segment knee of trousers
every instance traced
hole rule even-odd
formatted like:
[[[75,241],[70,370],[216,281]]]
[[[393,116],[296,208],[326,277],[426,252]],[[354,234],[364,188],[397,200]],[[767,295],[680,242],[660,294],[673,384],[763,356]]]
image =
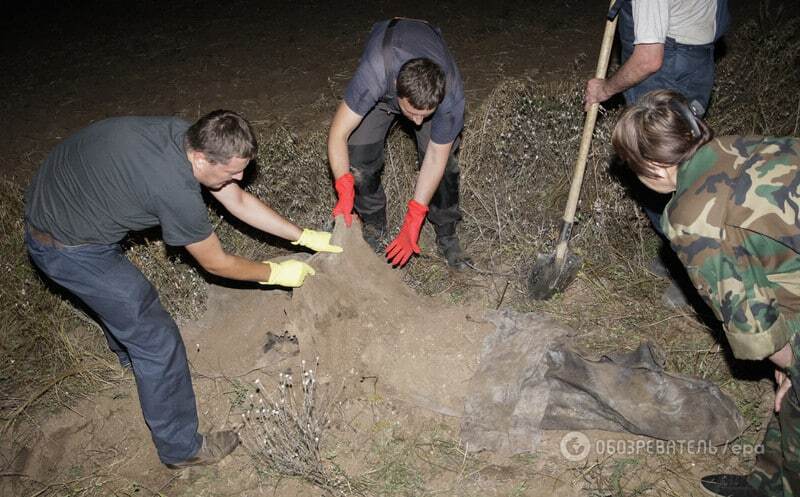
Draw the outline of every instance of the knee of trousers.
[[[183,343],[177,325],[170,315],[162,306],[155,289],[151,287],[149,291],[136,301],[132,303],[125,316],[120,316],[127,321],[109,327],[115,338],[123,344],[134,361],[140,363],[145,360],[154,366],[171,364],[176,358],[185,357]]]
[[[348,145],[348,150],[350,162],[350,168],[354,178],[357,191],[362,194],[368,194],[376,192],[379,188],[381,183],[380,179],[384,163],[384,144],[382,141],[377,143],[365,145]]]

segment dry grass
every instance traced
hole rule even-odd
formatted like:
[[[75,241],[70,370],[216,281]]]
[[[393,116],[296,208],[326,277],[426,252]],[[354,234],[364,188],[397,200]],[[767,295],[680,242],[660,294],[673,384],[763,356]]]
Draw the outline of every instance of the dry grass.
[[[786,12],[780,7],[770,7],[770,2],[762,2],[759,19],[749,21],[738,29],[734,36],[729,37],[727,54],[718,66],[716,84],[709,121],[719,135],[750,134],[780,136],[800,134],[800,93],[797,88],[800,81],[800,17],[796,17],[796,12]]]

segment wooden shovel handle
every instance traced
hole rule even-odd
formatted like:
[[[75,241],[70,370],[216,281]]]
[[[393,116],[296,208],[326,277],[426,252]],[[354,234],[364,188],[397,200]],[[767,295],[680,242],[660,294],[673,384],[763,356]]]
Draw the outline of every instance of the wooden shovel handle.
[[[580,195],[588,154],[597,117],[599,104],[594,102],[585,117],[582,137],[578,157],[575,164],[568,199],[563,218],[564,226],[556,251],[556,263],[561,264],[565,257],[576,210]],[[617,16],[612,20],[606,20],[605,28],[595,74],[596,78],[605,79],[606,75],[617,22]],[[611,0],[610,6],[613,6],[616,0]]]

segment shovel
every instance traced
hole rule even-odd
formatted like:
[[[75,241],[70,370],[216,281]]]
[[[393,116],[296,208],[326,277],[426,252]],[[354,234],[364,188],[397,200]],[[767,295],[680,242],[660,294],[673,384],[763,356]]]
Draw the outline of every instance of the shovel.
[[[535,300],[546,300],[567,287],[574,279],[581,265],[581,260],[567,249],[574,222],[574,218],[584,175],[586,162],[597,116],[599,104],[595,102],[586,114],[578,157],[575,165],[566,207],[562,221],[562,226],[555,254],[539,254],[528,277],[528,297]],[[596,70],[595,77],[605,79],[617,20],[614,4],[617,0],[612,0],[611,9],[606,24]]]

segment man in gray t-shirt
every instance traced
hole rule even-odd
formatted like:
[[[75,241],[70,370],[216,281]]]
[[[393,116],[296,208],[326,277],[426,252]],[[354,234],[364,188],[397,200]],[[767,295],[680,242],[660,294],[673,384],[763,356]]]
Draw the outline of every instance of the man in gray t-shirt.
[[[200,190],[204,186],[230,213],[251,226],[317,251],[340,252],[342,248],[330,245],[330,233],[299,229],[239,186],[245,167],[256,156],[257,146],[250,124],[235,112],[221,110],[210,113],[192,125],[178,118],[126,117],[101,120],[66,139],[50,153],[30,183],[25,196],[26,246],[33,262],[51,279],[82,300],[98,316],[109,344],[124,368],[131,368],[136,379],[140,405],[162,463],[172,468],[215,463],[235,449],[239,439],[234,431],[199,434],[195,399],[183,344],[175,322],[163,308],[152,285],[124,256],[118,242],[130,232],[160,225],[165,243],[184,247],[207,272],[227,278],[296,288],[315,270],[305,263],[293,259],[280,263],[251,261],[225,252],[212,228]]]
[[[414,253],[419,253],[418,240],[421,227],[426,217],[434,225],[438,246],[450,266],[463,269],[469,261],[459,244],[455,226],[462,219],[458,203],[459,168],[456,157],[464,118],[464,94],[460,73],[438,29],[424,21],[397,18],[374,25],[357,69],[334,116],[328,140],[328,153],[338,198],[333,215],[343,215],[349,226],[353,209],[362,219],[365,238],[376,251],[380,249],[387,228],[385,195],[380,178],[384,162],[384,143],[389,127],[398,117],[415,132],[420,170],[413,198],[409,202],[405,220],[398,236],[386,249],[386,256],[396,265],[403,266]]]

